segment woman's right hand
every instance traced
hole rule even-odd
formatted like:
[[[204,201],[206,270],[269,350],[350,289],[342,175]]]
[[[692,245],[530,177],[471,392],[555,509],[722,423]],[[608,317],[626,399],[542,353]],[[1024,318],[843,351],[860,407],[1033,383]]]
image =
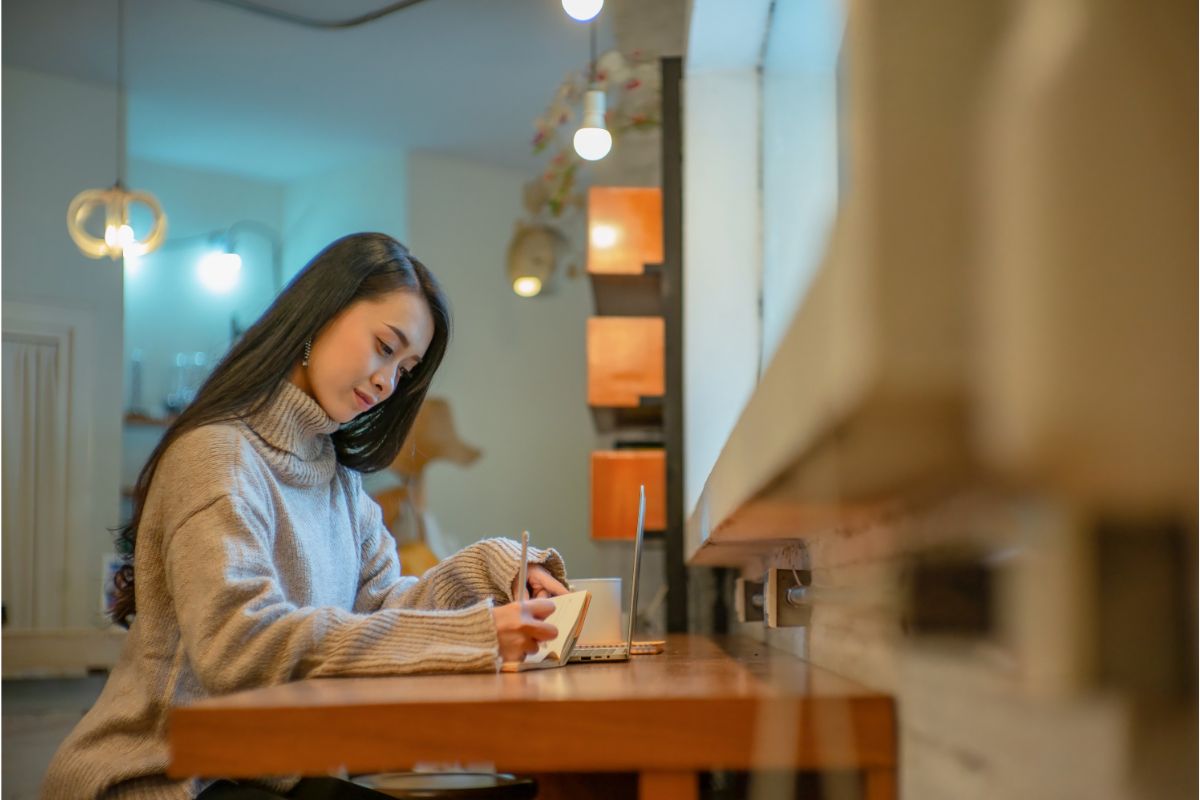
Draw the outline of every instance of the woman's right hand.
[[[555,607],[552,601],[545,599],[534,599],[521,602],[515,602],[494,608],[492,612],[497,633],[500,654],[504,662],[516,662],[523,661],[526,654],[537,652],[540,641],[551,640],[557,636],[557,629],[553,624],[542,621],[553,612]]]

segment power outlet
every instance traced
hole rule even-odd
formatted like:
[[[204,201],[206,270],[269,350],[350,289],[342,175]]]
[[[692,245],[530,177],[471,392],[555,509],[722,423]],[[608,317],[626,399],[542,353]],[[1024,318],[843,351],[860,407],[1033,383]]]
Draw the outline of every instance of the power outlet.
[[[769,628],[807,626],[811,618],[811,604],[809,596],[809,587],[811,583],[811,572],[807,570],[768,569],[765,596],[764,620]]]

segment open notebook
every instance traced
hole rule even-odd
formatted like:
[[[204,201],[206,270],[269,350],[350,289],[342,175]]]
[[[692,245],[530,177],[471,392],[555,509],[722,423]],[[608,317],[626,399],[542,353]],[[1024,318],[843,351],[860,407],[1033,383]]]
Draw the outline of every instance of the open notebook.
[[[505,662],[502,666],[502,671],[513,672],[565,666],[569,660],[576,641],[582,629],[590,599],[590,591],[577,591],[550,598],[556,609],[544,620],[558,627],[558,634],[555,639],[541,642],[538,652],[526,655],[524,662]]]

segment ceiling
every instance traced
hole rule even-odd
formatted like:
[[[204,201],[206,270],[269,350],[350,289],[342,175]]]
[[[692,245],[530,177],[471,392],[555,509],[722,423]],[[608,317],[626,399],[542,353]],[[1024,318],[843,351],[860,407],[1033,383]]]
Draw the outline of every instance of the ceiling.
[[[129,100],[128,152],[134,157],[285,182],[359,160],[407,149],[435,150],[502,166],[536,170],[542,161],[528,153],[533,119],[542,112],[564,75],[587,64],[588,28],[566,17],[559,0],[430,0],[357,28],[331,31],[311,30],[205,0],[127,0],[126,71]],[[4,0],[2,8],[3,63],[97,84],[115,85],[116,0]],[[609,0],[598,27],[600,48],[635,37],[641,47],[663,28],[670,43],[658,51],[679,53],[683,23],[683,0]],[[259,0],[294,13],[319,18],[347,18],[380,8],[387,0]]]

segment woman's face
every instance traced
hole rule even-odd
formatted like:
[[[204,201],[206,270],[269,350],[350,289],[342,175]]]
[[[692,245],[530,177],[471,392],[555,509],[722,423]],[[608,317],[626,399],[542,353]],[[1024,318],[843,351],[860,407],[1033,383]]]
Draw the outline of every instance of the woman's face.
[[[434,334],[434,323],[427,301],[419,292],[395,291],[378,297],[354,303],[333,319],[313,340],[308,367],[298,366],[292,377],[293,382],[312,397],[333,420],[345,423],[388,398],[425,355]]]

